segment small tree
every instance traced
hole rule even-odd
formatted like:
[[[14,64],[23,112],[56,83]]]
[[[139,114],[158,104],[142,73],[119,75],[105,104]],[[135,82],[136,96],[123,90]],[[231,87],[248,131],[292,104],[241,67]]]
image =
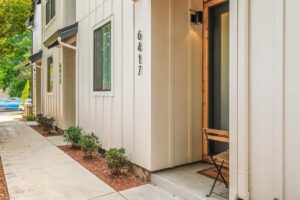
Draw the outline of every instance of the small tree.
[[[22,104],[24,105],[26,100],[27,100],[29,96],[30,84],[29,80],[28,79],[25,85],[24,89],[22,93]]]

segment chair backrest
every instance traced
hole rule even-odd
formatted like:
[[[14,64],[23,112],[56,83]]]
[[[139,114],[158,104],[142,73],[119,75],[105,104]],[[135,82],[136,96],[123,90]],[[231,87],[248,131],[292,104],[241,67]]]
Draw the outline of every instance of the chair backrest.
[[[217,141],[227,143],[229,143],[229,131],[220,130],[205,128],[203,130],[205,135],[207,139],[208,140]]]

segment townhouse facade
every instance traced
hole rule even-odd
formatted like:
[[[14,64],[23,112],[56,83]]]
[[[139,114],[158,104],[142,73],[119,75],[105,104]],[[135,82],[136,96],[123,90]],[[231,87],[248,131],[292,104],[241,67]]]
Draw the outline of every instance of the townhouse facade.
[[[211,128],[230,131],[229,149],[230,153],[230,199],[281,199],[292,200],[297,199],[300,194],[297,188],[299,177],[300,160],[297,153],[299,134],[300,129],[298,125],[300,108],[298,104],[300,98],[298,73],[299,73],[297,48],[299,44],[297,18],[300,5],[297,1],[289,0],[229,0],[121,0],[76,0],[41,0],[42,43],[41,86],[39,91],[41,100],[40,112],[50,117],[54,117],[59,128],[64,129],[75,124],[90,132],[94,132],[101,140],[103,148],[124,147],[132,162],[150,171],[161,170],[208,159],[208,152],[210,148],[217,152],[226,147],[218,144],[208,145],[203,133],[203,128]]]
[[[41,75],[42,57],[43,53],[42,46],[42,35],[41,14],[41,1],[38,0],[33,2],[33,9],[34,13],[30,20],[29,21],[29,25],[31,29],[32,33],[32,54],[29,58],[30,63],[31,61],[32,69],[32,99],[34,106],[34,111],[36,114],[40,114],[42,112],[41,107],[42,102],[41,87]]]
[[[75,51],[65,47],[58,43],[61,42],[69,42],[71,45],[76,44],[76,2],[72,0],[62,1],[49,0],[45,1],[42,1],[42,31],[43,35],[42,39],[43,43],[43,64],[42,81],[43,113],[44,115],[54,117],[56,121],[56,126],[63,130],[75,124],[75,81],[76,59],[76,55]],[[68,35],[68,28],[70,25],[72,30],[75,23],[75,35]]]

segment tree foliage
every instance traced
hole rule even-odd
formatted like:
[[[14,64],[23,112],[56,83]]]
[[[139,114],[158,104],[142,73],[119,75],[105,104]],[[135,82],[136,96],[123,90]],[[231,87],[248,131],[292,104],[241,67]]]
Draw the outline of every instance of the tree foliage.
[[[8,92],[9,96],[14,97],[20,97],[22,96],[22,92],[24,88],[27,81],[28,80],[22,79],[14,79],[9,86]]]
[[[31,36],[30,31],[27,27],[26,22],[30,18],[32,9],[32,0],[0,0],[0,89],[5,90],[9,88],[10,89],[9,94],[13,96],[20,97],[26,82],[30,77],[30,67],[25,67],[27,59],[30,54],[31,44]]]
[[[14,51],[8,51],[0,57],[0,88],[4,90],[5,90],[10,86],[12,82],[17,81],[21,82],[20,81],[20,79],[24,80],[28,80],[29,79],[31,75],[30,70],[30,66],[25,67],[28,56],[30,55],[31,43],[30,31],[27,31],[21,34],[17,34],[11,37],[6,39],[7,43],[8,43],[13,46],[15,46],[16,50]],[[25,84],[23,80],[23,85],[22,89],[23,89]]]
[[[27,28],[27,27],[26,23],[29,18],[31,14],[32,8],[32,0],[0,0],[0,40],[2,40],[8,38],[13,35],[23,33]]]

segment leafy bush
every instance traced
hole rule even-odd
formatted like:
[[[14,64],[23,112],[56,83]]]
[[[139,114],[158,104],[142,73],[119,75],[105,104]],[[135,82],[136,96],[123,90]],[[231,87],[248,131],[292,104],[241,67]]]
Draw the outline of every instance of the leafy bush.
[[[25,121],[35,121],[36,120],[36,116],[31,114],[25,114],[24,113],[23,118],[27,120]]]
[[[79,143],[82,136],[82,129],[78,127],[70,127],[70,128],[64,131],[64,140],[72,145],[72,147],[76,147]]]
[[[54,118],[48,118],[40,114],[38,116],[37,114],[37,119],[39,124],[41,125],[39,126],[42,126],[44,131],[50,132],[51,131],[54,129],[54,122],[55,122]]]
[[[85,153],[85,157],[88,158],[92,158],[93,154],[100,146],[99,138],[93,133],[92,133],[90,134],[89,134],[82,136],[79,143],[83,152]]]
[[[22,92],[26,84],[27,80],[18,78],[14,78],[16,79],[13,79],[9,86],[8,91],[8,93],[10,97],[20,97],[22,96]]]
[[[125,149],[123,148],[110,148],[105,154],[105,159],[108,166],[112,171],[113,176],[114,175],[118,175],[121,173],[122,169],[129,169],[131,168],[131,164],[128,160],[128,159],[125,155]]]
[[[44,118],[42,114],[37,114],[36,119],[37,117],[37,122],[38,122],[41,127],[44,119]]]
[[[55,122],[54,118],[45,118],[43,125],[43,130],[49,132],[53,130],[54,128],[54,122]]]

